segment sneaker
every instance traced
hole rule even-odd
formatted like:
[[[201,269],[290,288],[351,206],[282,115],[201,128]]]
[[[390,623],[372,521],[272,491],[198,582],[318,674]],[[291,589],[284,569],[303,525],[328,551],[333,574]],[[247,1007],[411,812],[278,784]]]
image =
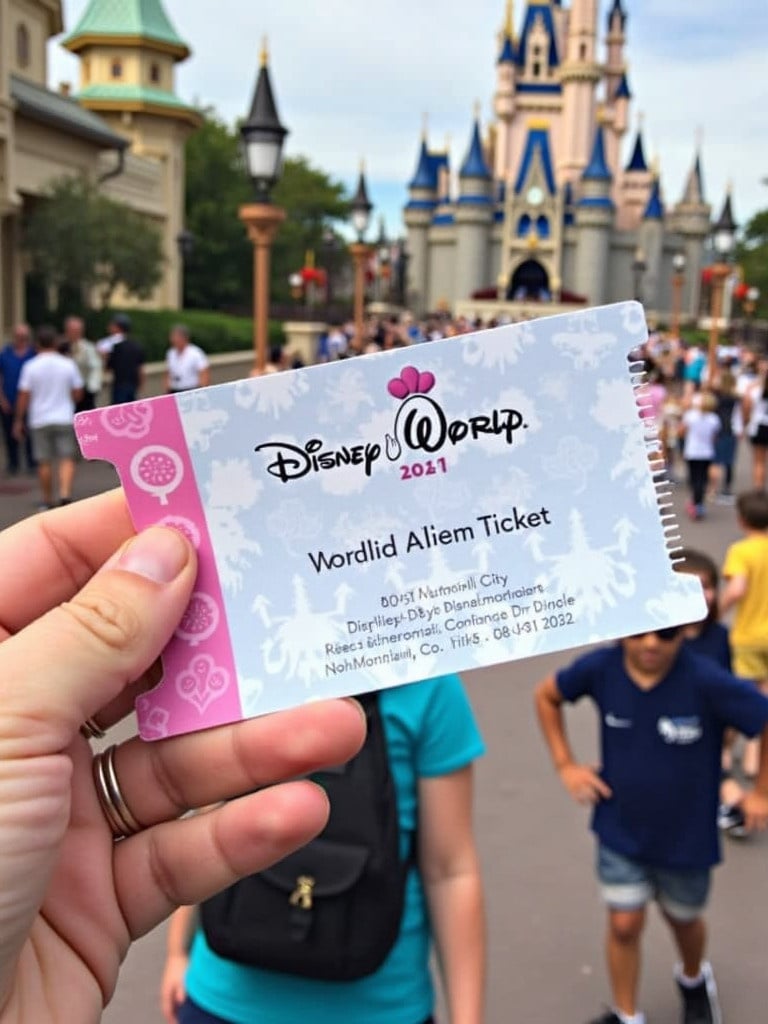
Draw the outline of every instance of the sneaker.
[[[622,1024],[621,1018],[613,1011],[608,1010],[602,1015],[589,1022],[589,1024]]]
[[[696,513],[696,507],[692,501],[688,501],[685,506],[686,513],[687,513],[690,519],[694,520],[697,518]]]
[[[717,989],[711,965],[706,962],[702,964],[702,980],[694,987],[688,987],[681,982],[681,968],[676,969],[677,982],[683,1003],[683,1011],[682,1024],[722,1024],[722,1016],[717,993]]]
[[[721,804],[718,809],[718,816],[717,818],[718,828],[733,838],[745,838],[748,834],[742,809],[739,805]]]

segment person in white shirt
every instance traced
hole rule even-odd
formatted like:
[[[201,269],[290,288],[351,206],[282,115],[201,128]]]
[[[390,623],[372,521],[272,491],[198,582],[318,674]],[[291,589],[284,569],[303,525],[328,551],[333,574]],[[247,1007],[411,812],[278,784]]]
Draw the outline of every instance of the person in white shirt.
[[[44,508],[50,508],[53,503],[53,463],[57,462],[57,474],[59,505],[70,504],[75,470],[76,442],[73,426],[75,406],[83,394],[83,380],[75,362],[57,351],[57,336],[54,328],[46,326],[38,330],[36,339],[38,354],[24,365],[21,375],[15,412],[14,433],[18,440],[22,440],[28,425],[31,435],[33,452],[36,460]]]
[[[172,328],[169,335],[170,347],[166,355],[166,389],[169,394],[208,386],[210,382],[210,371],[208,358],[202,349],[190,342],[190,333],[186,326],[179,324]]]
[[[715,456],[715,442],[721,427],[720,418],[716,415],[717,401],[714,395],[708,392],[694,395],[691,408],[684,414],[681,429],[684,434],[684,448],[683,453],[688,469],[691,498],[685,509],[693,520],[703,519],[705,515],[704,502],[709,470]]]

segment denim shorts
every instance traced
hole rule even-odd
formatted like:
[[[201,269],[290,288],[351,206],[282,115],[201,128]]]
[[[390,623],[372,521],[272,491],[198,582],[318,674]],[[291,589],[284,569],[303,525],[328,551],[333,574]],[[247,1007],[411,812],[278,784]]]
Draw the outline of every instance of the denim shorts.
[[[177,1011],[177,1024],[231,1024],[221,1018],[207,1012],[198,1006],[187,997],[185,1001]],[[429,1018],[424,1024],[434,1024],[433,1019]]]
[[[682,923],[693,921],[700,916],[707,904],[711,880],[711,869],[672,869],[656,867],[635,861],[599,844],[597,856],[597,872],[604,901],[613,910],[634,910],[642,908],[655,899],[666,914],[671,918]]]

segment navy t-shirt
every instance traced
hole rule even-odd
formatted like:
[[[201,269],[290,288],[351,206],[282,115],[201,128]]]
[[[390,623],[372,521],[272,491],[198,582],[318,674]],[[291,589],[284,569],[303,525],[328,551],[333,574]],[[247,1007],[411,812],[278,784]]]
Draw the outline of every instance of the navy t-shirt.
[[[723,732],[729,726],[752,738],[768,723],[768,699],[751,683],[733,676],[710,661],[682,648],[668,675],[650,690],[642,690],[627,674],[620,645],[591,652],[557,675],[557,685],[564,699],[572,702],[589,695],[598,707],[601,719],[602,777],[612,789],[613,796],[596,804],[592,827],[606,847],[635,860],[663,868],[706,868],[721,860],[716,822]]]
[[[729,673],[732,669],[731,654],[727,628],[716,621],[708,623],[697,637],[686,639],[685,645],[690,651],[714,661]]]

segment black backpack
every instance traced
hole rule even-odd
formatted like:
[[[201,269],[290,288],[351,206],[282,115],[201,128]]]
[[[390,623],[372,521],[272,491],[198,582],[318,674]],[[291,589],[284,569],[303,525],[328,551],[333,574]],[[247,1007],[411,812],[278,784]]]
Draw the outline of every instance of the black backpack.
[[[368,694],[359,698],[366,712],[368,727],[366,743],[355,758],[341,767],[313,775],[313,780],[324,787],[330,800],[330,820],[322,834],[303,848],[263,872],[246,878],[201,905],[201,919],[207,943],[217,955],[233,961],[269,970],[325,980],[348,981],[368,975],[379,969],[399,935],[407,873],[414,861],[413,854],[401,859],[396,797],[377,694]]]

